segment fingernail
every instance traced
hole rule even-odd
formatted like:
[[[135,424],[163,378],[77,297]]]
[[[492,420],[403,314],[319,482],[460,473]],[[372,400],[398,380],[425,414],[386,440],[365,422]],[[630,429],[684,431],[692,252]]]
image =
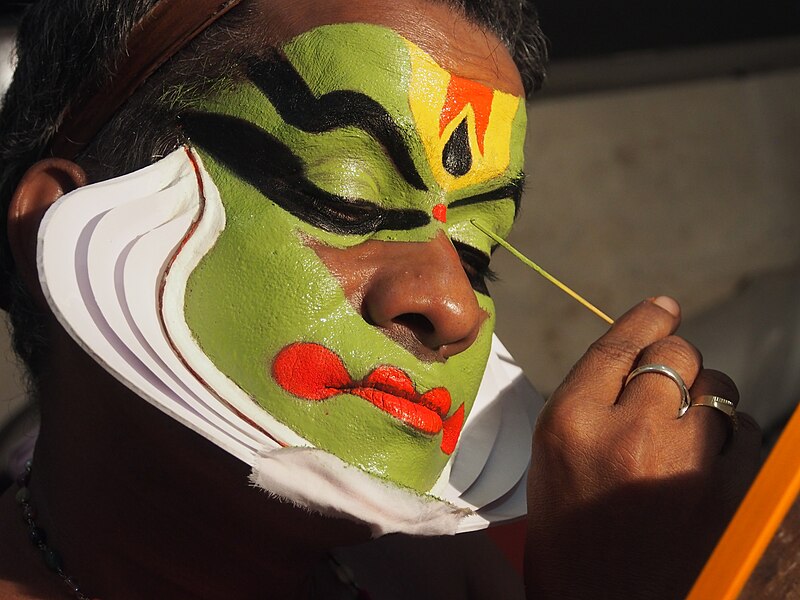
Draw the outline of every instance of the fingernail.
[[[677,318],[680,314],[680,308],[678,303],[673,299],[667,296],[660,296],[651,299],[651,302],[656,305],[665,310]]]

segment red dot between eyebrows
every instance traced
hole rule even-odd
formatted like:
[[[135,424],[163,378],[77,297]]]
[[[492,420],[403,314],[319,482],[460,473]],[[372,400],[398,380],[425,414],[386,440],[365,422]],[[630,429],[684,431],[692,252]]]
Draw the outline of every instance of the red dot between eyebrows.
[[[447,207],[443,204],[440,203],[435,205],[432,210],[432,214],[433,218],[443,223],[446,223]]]

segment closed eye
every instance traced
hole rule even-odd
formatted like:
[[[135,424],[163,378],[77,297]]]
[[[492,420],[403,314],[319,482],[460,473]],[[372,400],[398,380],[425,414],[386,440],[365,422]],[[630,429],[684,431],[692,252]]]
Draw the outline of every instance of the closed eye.
[[[489,191],[459,199],[454,201],[449,204],[450,209],[486,202],[511,199],[514,203],[515,209],[515,218],[518,213],[520,208],[521,198],[524,186],[525,178],[524,174],[519,174],[511,181],[505,185]]]
[[[207,112],[188,112],[181,117],[181,124],[190,141],[204,150],[244,181],[256,188],[264,196],[294,216],[322,230],[340,234],[363,235],[383,230],[409,230],[430,223],[430,216],[421,210],[384,207],[366,200],[348,198],[327,192],[308,180],[302,160],[293,153],[290,148],[268,132],[248,121],[232,116]]]
[[[489,266],[491,257],[470,246],[458,241],[453,241],[453,244],[460,257],[462,265],[471,285],[476,292],[490,296],[486,281],[493,281],[497,280],[497,275]]]

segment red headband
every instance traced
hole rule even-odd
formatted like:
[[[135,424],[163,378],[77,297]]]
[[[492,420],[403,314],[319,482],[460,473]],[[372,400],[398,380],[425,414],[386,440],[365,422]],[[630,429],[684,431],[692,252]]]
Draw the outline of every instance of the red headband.
[[[98,89],[84,93],[79,101],[65,109],[61,124],[51,140],[49,154],[56,157],[72,159],[92,141],[95,136],[119,109],[156,70],[204,30],[242,0],[161,0],[132,29],[127,40],[126,51],[110,81]]]

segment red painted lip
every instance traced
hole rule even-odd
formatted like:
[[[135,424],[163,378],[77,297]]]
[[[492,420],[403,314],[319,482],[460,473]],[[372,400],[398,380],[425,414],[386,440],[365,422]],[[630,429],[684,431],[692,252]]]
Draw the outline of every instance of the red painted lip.
[[[441,450],[449,456],[454,450],[463,427],[464,409],[463,403],[450,417],[446,417],[451,407],[450,392],[444,387],[434,388],[420,395],[409,376],[399,368],[387,365],[379,366],[360,381],[353,381],[339,356],[332,351],[318,344],[299,342],[284,347],[274,359],[272,367],[273,379],[286,391],[302,399],[319,401],[344,393],[356,395],[360,397],[419,432],[431,436],[442,432]]]

